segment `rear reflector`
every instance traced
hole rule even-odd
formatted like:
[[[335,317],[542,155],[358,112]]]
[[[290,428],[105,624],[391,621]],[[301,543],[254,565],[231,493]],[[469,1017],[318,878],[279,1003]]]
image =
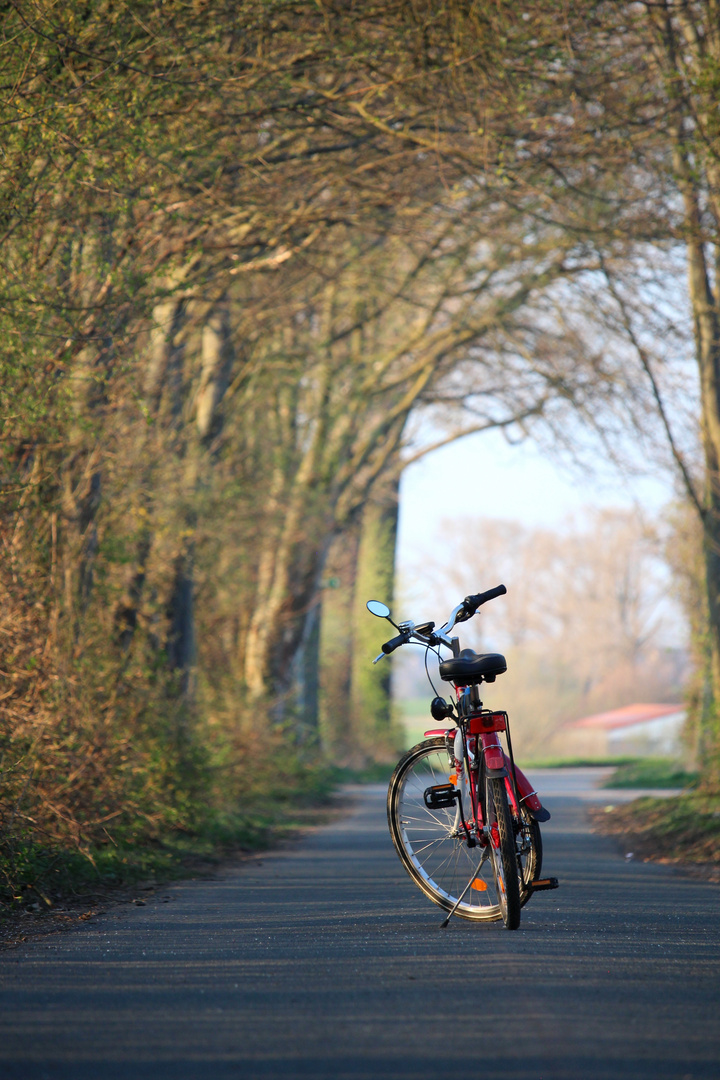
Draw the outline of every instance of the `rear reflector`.
[[[504,712],[492,712],[488,711],[469,718],[469,734],[480,734],[499,731],[505,731],[507,728],[507,714]]]

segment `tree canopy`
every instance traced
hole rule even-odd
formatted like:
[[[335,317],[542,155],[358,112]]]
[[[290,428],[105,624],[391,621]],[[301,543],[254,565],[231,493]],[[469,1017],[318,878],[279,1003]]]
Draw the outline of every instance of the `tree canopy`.
[[[342,0],[212,3],[11,0],[0,30],[4,136],[0,175],[0,378],[3,679],[4,819],[58,843],[104,844],[109,821],[137,836],[181,826],[253,785],[257,715],[264,715],[276,738],[293,725],[300,771],[322,751],[353,756],[332,715],[349,700],[360,758],[392,752],[387,676],[363,676],[346,651],[360,653],[359,595],[369,580],[391,581],[398,477],[411,457],[462,433],[500,427],[574,448],[580,429],[592,430],[607,454],[624,438],[671,460],[702,527],[713,689],[720,696],[720,299],[718,292],[720,33],[716,0],[558,5],[452,1],[353,5]],[[702,720],[708,786],[720,777],[720,736],[713,706]],[[694,342],[701,400],[679,399],[689,341]],[[667,296],[678,265],[688,269],[688,286],[678,303]],[[694,439],[678,421],[680,403],[695,409]],[[372,738],[361,735],[366,710],[373,709]],[[421,424],[434,430],[430,442],[416,439]]]

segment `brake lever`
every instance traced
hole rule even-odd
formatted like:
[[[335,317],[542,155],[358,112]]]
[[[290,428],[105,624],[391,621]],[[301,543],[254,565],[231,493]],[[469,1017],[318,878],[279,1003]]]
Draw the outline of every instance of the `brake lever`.
[[[386,654],[385,654],[381,652],[372,662],[373,665],[377,664]]]

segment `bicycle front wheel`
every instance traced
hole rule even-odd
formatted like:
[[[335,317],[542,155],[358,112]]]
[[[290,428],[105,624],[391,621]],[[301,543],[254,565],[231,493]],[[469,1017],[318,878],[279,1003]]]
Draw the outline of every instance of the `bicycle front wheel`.
[[[458,775],[451,753],[446,749],[444,737],[438,736],[416,745],[398,763],[389,785],[387,805],[389,827],[394,845],[404,867],[414,882],[429,899],[448,912],[468,888],[455,914],[472,921],[495,921],[503,918],[491,843],[469,847],[463,821],[470,828],[472,824],[470,794],[466,774]],[[460,788],[461,798],[450,807],[430,810],[425,804],[424,793],[431,786],[449,783]]]

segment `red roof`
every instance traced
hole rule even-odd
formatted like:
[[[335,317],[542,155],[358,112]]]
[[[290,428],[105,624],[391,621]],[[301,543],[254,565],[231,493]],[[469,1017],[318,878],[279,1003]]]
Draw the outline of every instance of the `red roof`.
[[[611,730],[626,727],[684,712],[684,706],[677,704],[635,704],[583,718],[570,723],[567,727]]]

